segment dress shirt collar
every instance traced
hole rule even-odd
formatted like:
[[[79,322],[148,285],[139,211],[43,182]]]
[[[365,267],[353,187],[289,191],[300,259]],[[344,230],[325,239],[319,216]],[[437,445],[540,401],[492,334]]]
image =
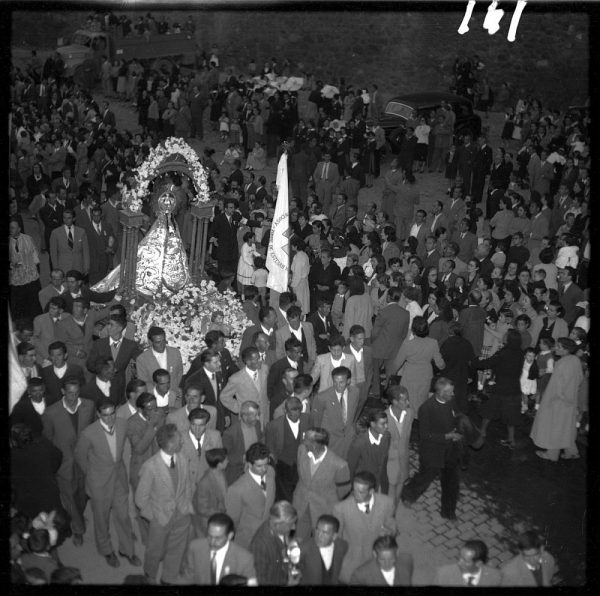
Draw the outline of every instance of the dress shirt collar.
[[[353,355],[357,362],[361,362],[362,356],[364,352],[364,348],[361,348],[359,351],[355,350],[351,343],[349,345],[350,349]]]
[[[111,434],[114,432],[115,428],[115,426],[112,427],[112,429],[107,426],[104,422],[103,420],[99,419],[100,424],[107,433]]]
[[[166,464],[169,468],[173,457],[174,459],[175,457],[174,461],[176,461],[176,457],[168,454],[161,449],[159,451],[161,458],[165,464]]]
[[[263,333],[264,333],[268,336],[271,336],[273,332],[273,331],[272,327],[270,330],[266,329],[262,324],[260,326]]]
[[[315,458],[314,454],[311,452],[307,452],[309,458],[312,460],[313,464],[317,464],[322,462],[325,457],[329,448],[325,447],[323,453],[317,458]]]
[[[249,469],[248,472],[252,479],[256,482],[258,486],[262,488],[261,485],[261,480],[265,479],[264,480],[266,483],[266,475],[263,477],[254,473]]]
[[[215,553],[216,573],[216,577],[217,583],[221,577],[230,574],[228,568],[223,569],[224,561],[227,554],[230,542],[228,540],[225,545],[219,549],[215,551],[209,551],[209,562],[213,552]]]
[[[130,411],[131,415],[134,415],[137,411],[137,409],[134,405],[133,407],[129,401],[128,400],[127,404]]]
[[[299,431],[300,420],[294,422],[290,420],[286,413],[286,418],[287,422],[292,430],[295,437],[297,438]]]
[[[198,445],[199,443],[202,448],[203,444],[204,434],[203,434],[200,440],[197,439],[191,430],[189,430],[189,435],[193,445],[196,450],[198,449]]]
[[[289,326],[289,328],[291,335],[292,335],[301,341],[302,339],[302,326],[301,326],[296,330]]]
[[[325,547],[319,547],[320,554],[324,565],[327,570],[329,570],[331,566],[334,552],[334,541],[330,545]]]
[[[96,377],[96,384],[97,386],[105,396],[109,397],[110,393],[111,381],[102,381],[100,378]]]
[[[481,577],[482,572],[482,568],[480,567],[476,573],[462,573],[462,574],[465,584],[468,584],[468,581],[472,576],[473,580],[473,585],[477,586],[479,584]]]
[[[298,369],[298,362],[296,362],[292,361],[289,357],[286,356],[288,362],[292,368],[297,369]]]
[[[157,403],[157,407],[161,408],[163,407],[167,407],[169,402],[169,393],[163,396],[158,393],[158,391],[156,387],[154,387],[154,389],[153,393],[156,398]]]
[[[365,512],[367,503],[369,506],[369,511],[372,512],[374,504],[374,495],[371,495],[371,497],[368,503],[362,502],[364,503],[357,503],[358,508],[363,512]]]
[[[393,586],[394,585],[395,575],[395,567],[388,571],[385,571],[381,570],[382,575],[383,575],[386,582],[389,586]]]
[[[45,411],[46,407],[46,401],[44,397],[40,402],[36,402],[32,400],[31,401],[32,406],[37,413],[41,416]]]
[[[207,369],[206,367],[202,367],[204,368],[204,371],[210,381],[214,379],[215,383],[216,381],[216,373]],[[215,375],[214,377],[212,376]]]
[[[336,368],[342,366],[342,362],[344,358],[343,354],[342,357],[340,359],[336,360],[331,356],[330,355],[332,366],[333,364],[333,368]]]
[[[67,371],[67,364],[65,363],[60,369],[53,366],[53,370],[55,374],[59,379],[63,378]]]
[[[369,428],[368,432],[368,436],[370,444],[379,446],[381,442],[382,438],[383,435],[379,435],[376,439]]]
[[[388,411],[392,417],[398,424],[402,423],[407,413],[407,410],[403,409],[400,414],[400,418],[397,418],[391,406],[388,409]]]
[[[346,400],[346,404],[347,403],[348,391],[348,389],[346,388],[343,393],[344,394],[341,394],[336,391],[335,393],[338,400],[339,402],[343,396]]]

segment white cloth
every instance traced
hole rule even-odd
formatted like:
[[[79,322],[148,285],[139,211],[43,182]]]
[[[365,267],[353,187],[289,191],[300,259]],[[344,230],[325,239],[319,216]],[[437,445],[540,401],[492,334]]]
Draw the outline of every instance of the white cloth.
[[[266,483],[266,477],[263,477],[254,473],[250,470],[248,470],[250,475],[254,481],[258,484],[258,486],[262,488],[261,485],[261,480],[263,480],[264,479]]]
[[[294,436],[294,438],[298,439],[299,429],[299,420],[295,422],[291,420],[286,415],[287,422]]]
[[[65,375],[67,371],[67,365],[65,364],[62,368],[58,369],[60,368],[53,367],[54,372],[56,376],[60,379],[62,379]]]
[[[357,503],[358,508],[361,512],[366,513],[366,508],[368,504],[369,508],[369,512],[372,512],[374,504],[374,496],[373,494],[368,502],[361,503]]]
[[[66,405],[64,398],[61,400],[64,408],[69,414],[75,414],[82,403],[80,398],[78,398],[76,406],[74,410],[70,410]]]
[[[370,429],[368,431],[368,436],[370,444],[379,446],[383,435],[379,435],[376,439],[373,435]]]
[[[389,586],[393,586],[394,585],[395,575],[395,567],[388,571],[381,570],[382,574],[383,575],[386,582]]]
[[[157,407],[162,408],[167,407],[169,402],[168,396],[168,392],[167,394],[163,396],[159,394],[156,387],[155,386],[153,393],[156,399],[157,403]]]
[[[36,402],[32,400],[31,401],[32,405],[34,409],[40,416],[44,414],[46,407],[46,403],[44,398],[40,402]]]
[[[326,570],[329,570],[331,566],[334,552],[334,543],[332,542],[329,546],[325,547],[319,547],[320,554],[324,565]]]
[[[363,353],[364,349],[362,348],[358,351],[355,350],[351,344],[350,345],[350,349],[357,363],[359,363],[362,361]]]
[[[411,228],[409,236],[414,237],[418,237],[418,233],[420,229],[420,228],[423,224],[418,225],[415,223],[414,223]]]
[[[224,546],[219,549],[215,551],[209,551],[210,558],[212,558],[212,552],[216,553],[214,554],[216,565],[216,579],[217,585],[220,579],[223,569],[224,562],[229,546],[229,540]]]
[[[104,381],[100,380],[97,376],[96,381],[96,385],[105,396],[109,398],[110,394],[111,381]]]
[[[316,459],[314,455],[311,451],[307,452],[309,457],[315,465],[319,464],[322,462],[326,455],[328,450],[325,446],[323,453],[317,458]]]
[[[161,353],[157,352],[153,349],[152,348],[152,352],[158,363],[160,368],[168,371],[167,362],[167,353],[166,349]]]

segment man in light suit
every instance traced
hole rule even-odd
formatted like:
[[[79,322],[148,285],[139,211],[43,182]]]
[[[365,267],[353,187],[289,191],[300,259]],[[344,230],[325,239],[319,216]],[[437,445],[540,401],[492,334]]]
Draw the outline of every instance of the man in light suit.
[[[373,328],[371,345],[373,360],[373,378],[371,390],[376,397],[380,397],[380,384],[379,373],[382,363],[385,368],[385,372],[388,377],[396,372],[393,368],[394,360],[402,343],[407,336],[410,317],[408,311],[399,304],[402,295],[401,288],[391,287],[388,293],[388,304],[380,311],[375,320]]]
[[[275,500],[275,474],[273,469],[269,464],[270,451],[263,443],[255,443],[247,450],[245,458],[248,466],[247,471],[235,482],[228,488],[226,496],[226,510],[234,522],[236,529],[236,542],[244,548],[248,548],[253,537],[257,530],[269,517],[269,511]]]
[[[331,154],[327,152],[323,154],[323,161],[318,163],[313,173],[312,178],[315,185],[315,189],[323,208],[323,213],[329,213],[332,203],[332,196],[338,186],[340,179],[339,171],[337,164],[331,162]]]
[[[188,464],[188,471],[194,491],[197,483],[207,470],[208,466],[205,453],[207,449],[219,448],[223,447],[222,439],[220,433],[215,430],[208,430],[208,424],[210,417],[209,412],[201,408],[196,408],[190,412],[188,418],[189,422],[187,431],[182,434],[182,438],[183,444],[180,456],[186,459]]]
[[[161,584],[173,584],[177,579],[188,543],[190,526],[190,517],[193,512],[192,501],[193,490],[185,458],[179,455],[182,447],[182,437],[174,424],[166,424],[157,431],[156,440],[160,450],[143,464],[137,489],[135,493],[135,502],[141,514],[149,523],[149,530],[144,562],[144,575],[149,583],[155,584],[159,566],[162,560],[162,571]]]
[[[393,500],[388,496],[375,492],[375,478],[372,473],[365,471],[359,473],[354,477],[352,485],[352,493],[344,500],[334,506],[333,514],[340,522],[340,536],[348,542],[349,549],[343,563],[340,580],[345,583],[349,583],[352,573],[356,568],[370,560],[372,553],[372,546],[376,538],[383,535],[396,535],[396,523],[394,519],[394,509]]]
[[[462,189],[459,185],[454,188],[453,195],[446,204],[445,213],[448,223],[447,231],[449,236],[457,229],[460,221],[466,216],[467,212],[466,205],[463,199],[462,193]]]
[[[68,209],[63,212],[63,225],[53,230],[50,236],[49,243],[49,250],[53,266],[64,271],[75,270],[82,272],[85,276],[89,272],[90,262],[88,239],[84,229],[73,225],[73,211]]]
[[[353,355],[343,351],[346,345],[344,337],[340,335],[336,335],[329,340],[329,352],[318,356],[311,371],[311,375],[314,384],[319,379],[319,392],[324,391],[332,386],[331,370],[342,366],[349,369],[351,373],[351,384],[356,385],[356,362]]]
[[[265,435],[265,442],[275,461],[276,485],[276,500],[284,500],[291,501],[298,479],[297,458],[298,448],[302,442],[305,431],[310,427],[310,415],[302,413],[302,404],[297,397],[292,396],[285,400],[285,415],[273,420],[267,424]]]
[[[452,241],[458,245],[459,250],[457,254],[457,257],[464,262],[467,262],[475,256],[475,251],[477,247],[477,237],[473,233],[469,231],[470,225],[470,219],[466,217],[459,222],[459,229],[455,231],[452,237]]]
[[[53,297],[63,295],[68,291],[66,286],[64,284],[64,272],[59,269],[53,269],[51,272],[51,283],[42,288],[38,293],[38,297],[41,308],[45,311],[49,301]]]
[[[425,251],[425,239],[429,233],[427,225],[425,221],[426,215],[426,211],[419,209],[415,213],[414,219],[407,227],[408,237],[414,237],[417,241],[416,253],[421,254]]]
[[[239,575],[247,578],[247,585],[257,585],[256,572],[254,565],[254,558],[250,552],[233,541],[234,537],[234,522],[226,513],[216,513],[209,518],[206,538],[198,538],[189,544],[186,560],[184,575],[186,583],[200,585],[217,585],[221,579],[227,575]],[[214,565],[210,562],[214,559]]]
[[[373,544],[373,558],[363,564],[355,570],[351,577],[351,584],[363,586],[410,586],[413,572],[413,558],[411,554],[398,552],[398,547],[395,537],[390,535],[385,535],[377,538]]]
[[[501,575],[500,571],[487,565],[488,549],[484,542],[480,540],[468,540],[462,545],[458,562],[439,567],[436,572],[435,585],[446,587],[462,586],[475,587],[496,587],[501,585]]]
[[[249,447],[256,442],[262,442],[263,438],[263,433],[260,422],[260,418],[259,407],[257,403],[252,401],[246,401],[240,407],[240,413],[239,417],[235,417],[231,425],[223,432],[223,444],[228,453],[229,464],[225,470],[225,476],[229,487],[244,473],[245,465],[245,454]]]
[[[301,322],[301,316],[302,312],[300,308],[294,305],[287,310],[287,324],[276,331],[276,354],[279,359],[285,357],[285,341],[293,335],[302,343],[303,351],[303,357],[306,370],[311,370],[317,355],[313,329],[311,323]]]
[[[115,392],[117,396],[117,406],[125,402],[126,375],[127,369],[133,359],[134,361],[140,351],[137,343],[124,337],[124,332],[127,322],[124,318],[118,315],[111,315],[109,325],[109,335],[108,337],[95,340],[87,360],[87,367],[91,372],[95,372],[95,363],[98,358],[110,358],[114,360],[115,368],[115,375],[112,382],[115,386]]]
[[[267,392],[268,366],[261,366],[257,348],[250,347],[245,349],[242,355],[242,360],[245,364],[244,368],[230,377],[219,398],[223,406],[235,414],[239,414],[241,405],[246,401],[253,401],[259,404],[260,410],[261,426],[264,431],[269,415],[269,406]]]
[[[435,201],[427,223],[427,233],[435,236],[436,231],[441,228],[448,230],[449,221],[447,217],[444,213],[444,203],[440,200]]]
[[[424,252],[420,255],[423,263],[423,271],[427,271],[428,268],[433,267],[437,270],[441,256],[441,253],[437,250],[436,245],[436,238],[432,235],[428,235],[425,239],[425,248]]]
[[[344,352],[353,356],[355,360],[355,369],[356,371],[355,384],[359,391],[359,401],[356,412],[355,421],[359,418],[365,405],[372,382],[374,372],[372,351],[372,347],[365,345],[365,329],[360,325],[353,325],[350,329],[349,336],[349,344],[345,347]]]
[[[339,521],[333,515],[323,514],[318,518],[315,528],[313,537],[300,544],[301,553],[299,566],[301,571],[300,585],[338,585],[340,573],[343,561],[348,549],[348,543],[339,537]]]
[[[75,448],[75,459],[85,476],[86,491],[91,500],[94,523],[94,531],[97,550],[111,567],[119,567],[120,563],[114,552],[109,530],[111,510],[119,542],[119,555],[125,558],[134,566],[140,566],[141,562],[134,552],[132,525],[128,510],[128,500],[129,490],[123,456],[123,452],[126,436],[126,421],[116,417],[116,408],[112,401],[104,400],[99,403],[96,410],[99,419],[87,427],[80,436]]]
[[[312,405],[312,422],[313,426],[326,429],[330,434],[330,449],[345,460],[349,447],[355,435],[354,421],[359,399],[359,391],[355,386],[351,386],[351,374],[349,369],[345,367],[337,367],[331,372],[333,383],[332,387],[318,394],[315,398]]]
[[[167,345],[165,330],[156,326],[152,326],[149,330],[147,336],[151,346],[139,355],[136,360],[136,369],[138,378],[144,381],[148,386],[152,386],[152,375],[159,368],[168,371],[171,379],[171,386],[175,391],[179,391],[183,375],[183,365],[180,350]]]
[[[402,487],[409,475],[409,449],[410,437],[414,415],[410,405],[408,391],[403,386],[395,385],[388,388],[386,392],[386,397],[390,404],[386,411],[388,418],[388,430],[390,434],[390,442],[387,465],[387,472],[389,484],[388,494],[394,501],[394,505],[398,504]]]
[[[527,531],[519,536],[518,542],[519,554],[504,565],[501,570],[501,586],[514,587],[520,586],[527,587],[547,587],[552,585],[552,580],[556,570],[554,557],[550,553],[545,551],[542,541],[535,531]]]
[[[186,388],[183,397],[185,405],[180,408],[169,413],[165,422],[175,424],[182,435],[189,431],[189,415],[191,411],[197,408],[202,408],[209,412],[210,418],[207,428],[209,429],[216,430],[217,411],[215,407],[204,404],[205,398],[201,388],[195,384],[186,384]]]
[[[63,296],[55,296],[48,301],[48,312],[35,317],[33,323],[33,334],[31,342],[35,347],[36,351],[36,361],[39,366],[47,366],[51,364],[48,357],[48,346],[57,339],[57,329],[58,325],[67,315],[63,312],[65,307],[65,302]]]
[[[73,542],[76,547],[82,545],[85,532],[85,520],[83,515],[87,501],[85,490],[84,476],[74,458],[75,445],[83,430],[94,421],[94,405],[90,400],[80,398],[80,380],[76,377],[66,376],[63,385],[63,399],[47,408],[42,416],[43,435],[57,447],[62,452],[62,463],[56,475],[62,503],[71,519],[71,528],[73,535]],[[77,424],[73,424],[70,416],[77,416]]]
[[[309,538],[315,523],[323,514],[332,514],[334,505],[347,495],[350,488],[350,475],[347,462],[328,448],[329,440],[329,434],[326,429],[314,427],[308,430],[305,434],[303,443],[299,447],[297,457],[298,481],[293,494],[293,506],[297,509],[298,517],[295,536],[302,540]]]

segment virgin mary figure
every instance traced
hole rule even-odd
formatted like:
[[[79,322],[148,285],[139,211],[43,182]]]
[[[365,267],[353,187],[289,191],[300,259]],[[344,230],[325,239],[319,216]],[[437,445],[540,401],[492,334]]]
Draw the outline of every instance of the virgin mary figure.
[[[185,249],[174,215],[178,203],[176,187],[172,184],[168,184],[157,191],[154,210],[157,218],[148,232],[140,242],[137,251],[136,290],[144,295],[155,299],[165,294],[176,293],[186,285],[189,279],[189,272]],[[121,265],[118,265],[102,280],[93,286],[92,290],[98,292],[107,292],[117,289],[119,285]]]

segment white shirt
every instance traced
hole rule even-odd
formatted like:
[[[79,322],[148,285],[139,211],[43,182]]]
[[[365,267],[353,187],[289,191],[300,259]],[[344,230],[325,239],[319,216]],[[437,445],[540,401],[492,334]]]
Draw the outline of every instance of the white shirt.
[[[286,356],[287,359],[291,367],[295,369],[298,369],[298,363],[293,361],[288,357]]]
[[[323,561],[324,567],[325,565],[326,570],[329,570],[331,566],[334,552],[334,543],[332,542],[329,546],[325,547],[319,547],[320,554]]]
[[[297,330],[292,329],[291,326],[289,328],[292,335],[296,337],[299,341],[302,341],[302,329],[301,325]]]
[[[474,574],[470,573],[464,573],[462,574],[463,580],[465,585],[468,585],[468,581],[472,576],[473,580],[472,585],[478,586],[481,577],[482,569],[480,568],[477,573]]]
[[[416,237],[418,236],[418,231],[419,233],[420,228],[423,224],[418,225],[417,223],[414,223],[411,228],[411,230],[409,236]]]
[[[273,329],[268,330],[261,324],[260,326],[262,330],[262,332],[266,334],[267,336],[271,336],[273,332]]]
[[[96,378],[96,384],[97,386],[106,397],[110,397],[110,393],[111,381],[103,381],[97,377]]]
[[[393,586],[394,585],[395,573],[395,567],[389,571],[385,571],[381,570],[382,575],[383,575],[386,582],[389,586]]]
[[[344,358],[343,356],[338,360],[334,360],[334,359],[331,355],[331,361],[333,368],[336,368],[341,366]]]
[[[308,406],[309,402],[308,398],[304,398],[306,399],[301,400],[302,406],[302,413],[307,413],[308,409]]]
[[[362,360],[364,348],[361,348],[360,351],[356,351],[353,347],[351,343],[349,346],[352,353],[356,361],[356,362],[360,363]]]
[[[215,551],[209,551],[209,564],[213,552],[215,553],[216,571],[216,578],[217,584],[222,574],[224,561],[224,560],[228,551],[229,541],[223,546],[219,549]],[[226,571],[225,576],[229,573]]]
[[[158,363],[160,368],[168,371],[167,362],[167,354],[166,349],[161,353],[157,352],[153,349],[152,348],[152,352]]]
[[[34,409],[40,416],[44,414],[46,407],[45,397],[40,402],[36,402],[32,400],[31,399],[31,403]]]
[[[311,452],[307,452],[309,458],[313,460],[313,464],[320,464],[323,460],[327,453],[327,447],[325,447],[323,453],[317,458],[315,458],[314,454]]]
[[[433,232],[434,231],[436,222],[439,217],[440,217],[441,213],[438,213],[438,214],[434,216],[430,230]]]
[[[261,480],[265,479],[264,480],[266,484],[266,477],[267,476],[263,477],[254,473],[249,469],[249,471],[248,469],[250,475],[253,479],[258,485],[262,490],[261,484]]]
[[[368,502],[369,503],[357,503],[358,509],[364,513],[365,513],[366,509],[366,506],[369,505],[369,512],[372,512],[374,504],[374,496],[373,494]]]
[[[53,367],[54,372],[56,376],[60,379],[62,379],[66,373],[67,371],[67,366],[65,363],[63,367],[59,369],[60,368]]]
[[[74,228],[75,226],[73,225],[69,227],[65,225],[63,226],[68,237],[69,231],[70,230],[74,238]]]
[[[286,414],[286,418],[287,422],[291,429],[296,439],[298,438],[299,430],[299,425],[300,421],[292,422],[294,421],[290,420],[288,416]]]
[[[285,320],[287,321],[287,316],[286,312],[281,309],[282,308],[279,308],[280,312],[284,319]]]
[[[171,463],[171,461],[176,461],[175,456],[172,456],[168,454],[161,449],[160,448],[159,452],[162,459],[165,464],[169,467],[170,467]]]
[[[131,404],[128,400],[127,404],[129,408],[131,415],[133,415],[137,413],[137,408],[131,405]]]
[[[155,386],[153,393],[156,398],[157,403],[157,407],[161,408],[167,407],[169,403],[169,396],[168,392],[165,396],[160,395],[158,392],[156,387]]]
[[[368,431],[368,436],[370,444],[379,446],[383,435],[379,435],[376,439],[373,435],[370,429]]]
[[[198,450],[198,443],[202,449],[205,435],[204,432],[202,436],[199,441],[194,435],[190,429],[189,434],[190,438],[195,449]]]
[[[71,414],[75,414],[82,403],[80,398],[78,398],[76,406],[74,410],[70,410],[66,405],[64,398],[62,400],[62,404],[64,408],[67,412]]]
[[[102,427],[109,433],[110,433],[114,432],[115,426],[112,427],[112,429],[109,428],[107,424],[106,424],[100,419],[99,421]]]
[[[390,408],[387,410],[394,419],[395,420],[396,420],[398,424],[401,424],[404,419],[406,415],[406,410],[402,410],[400,414],[400,418],[399,419],[397,418],[396,417],[392,409]]]

